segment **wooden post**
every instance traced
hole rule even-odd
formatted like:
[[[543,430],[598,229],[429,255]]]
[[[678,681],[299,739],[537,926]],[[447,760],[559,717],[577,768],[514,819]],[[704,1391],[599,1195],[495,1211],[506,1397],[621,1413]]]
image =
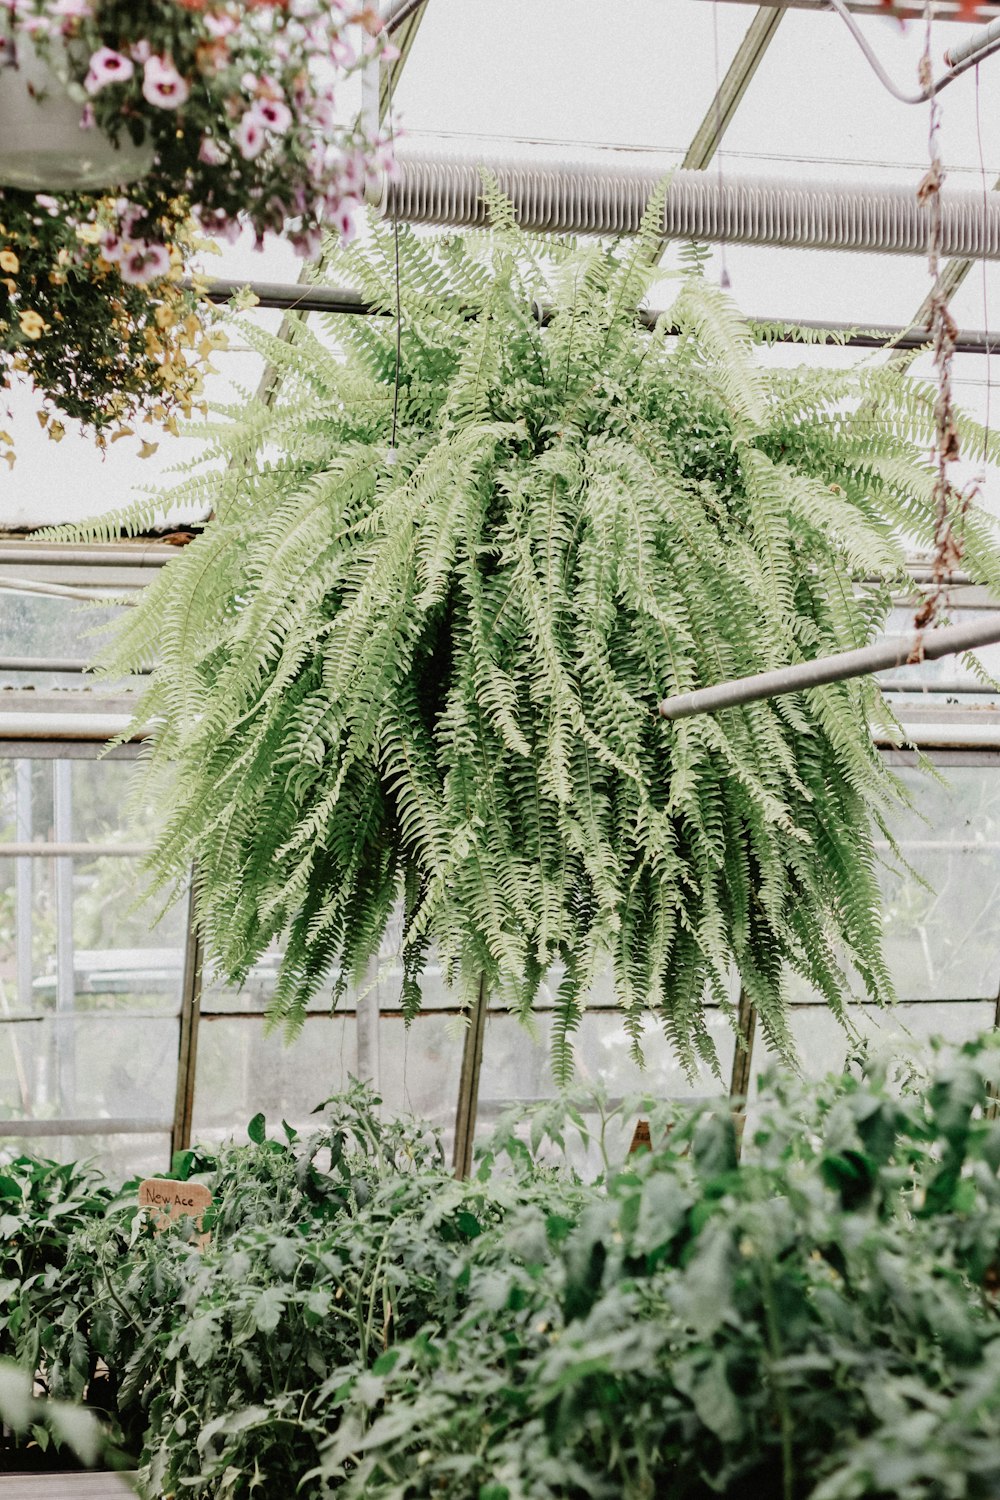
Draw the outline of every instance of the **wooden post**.
[[[198,1034],[201,1008],[203,949],[195,911],[195,875],[192,871],[188,903],[185,952],[182,985],[178,1060],[174,1116],[170,1147],[171,1165],[174,1154],[190,1147],[196,1076]]]
[[[749,1093],[756,1022],[756,1009],[745,989],[741,986],[739,1002],[737,1030],[729,1093],[732,1100],[744,1101]],[[737,1155],[741,1152],[743,1130],[745,1123],[745,1109],[742,1101],[734,1112]]]
[[[485,975],[480,980],[477,997],[473,1005],[465,1037],[455,1125],[453,1169],[457,1178],[467,1178],[471,1170],[478,1103],[479,1084],[483,1051],[485,1027],[488,1008],[488,992]]]

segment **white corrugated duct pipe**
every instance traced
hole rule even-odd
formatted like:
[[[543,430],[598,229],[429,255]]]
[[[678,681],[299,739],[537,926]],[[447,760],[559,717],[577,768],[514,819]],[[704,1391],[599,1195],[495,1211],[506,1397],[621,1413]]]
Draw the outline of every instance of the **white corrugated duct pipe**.
[[[400,149],[398,177],[381,190],[381,212],[409,223],[472,228],[486,224],[482,171],[491,173],[514,206],[519,223],[529,230],[617,235],[636,233],[651,194],[669,176],[663,235],[669,239],[905,254],[925,254],[929,219],[912,186],[881,187],[820,181],[792,182],[727,175],[720,184],[717,175],[678,169],[671,174],[650,166],[648,157],[632,158],[618,152],[609,163],[576,162],[551,156],[485,158],[480,156],[406,147]],[[976,191],[942,192],[941,254],[947,257],[1000,259],[1000,193]]]

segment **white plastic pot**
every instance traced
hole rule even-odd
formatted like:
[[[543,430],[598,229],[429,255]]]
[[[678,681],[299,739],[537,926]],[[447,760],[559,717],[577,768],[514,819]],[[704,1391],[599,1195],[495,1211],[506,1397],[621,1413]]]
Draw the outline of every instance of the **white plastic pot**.
[[[137,148],[125,134],[117,145],[97,127],[81,128],[83,105],[71,98],[64,83],[40,55],[27,37],[18,37],[16,65],[0,68],[0,185],[31,191],[98,191],[138,180],[152,168],[153,151],[149,143]]]

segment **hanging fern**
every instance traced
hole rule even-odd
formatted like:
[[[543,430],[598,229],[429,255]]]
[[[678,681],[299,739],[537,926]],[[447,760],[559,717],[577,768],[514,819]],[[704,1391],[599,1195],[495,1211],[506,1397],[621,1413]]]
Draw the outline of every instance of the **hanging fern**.
[[[842,1011],[845,957],[875,1000],[891,998],[882,952],[874,836],[898,791],[873,747],[869,724],[887,719],[871,681],[854,681],[671,725],[656,718],[656,702],[669,694],[864,644],[881,628],[903,568],[903,538],[929,545],[934,525],[928,450],[934,394],[889,368],[763,370],[749,326],[701,276],[681,275],[669,317],[680,336],[643,332],[633,312],[648,288],[655,219],[625,248],[534,240],[519,233],[503,200],[493,199],[494,231],[467,239],[399,234],[403,314],[395,453],[390,453],[397,339],[393,318],[329,319],[326,342],[301,323],[288,343],[245,330],[283,377],[273,408],[249,398],[206,429],[205,467],[172,498],[210,500],[215,518],[146,591],[107,658],[115,673],[160,661],[140,716],[152,733],[150,772],[164,779],[173,811],[151,866],[160,882],[182,882],[193,859],[200,873],[200,915],[210,953],[236,984],[274,938],[286,946],[271,1016],[294,1030],[315,990],[334,971],[344,982],[364,969],[402,899],[406,1010],[419,1007],[419,977],[431,945],[466,1001],[484,978],[527,1014],[543,977],[559,968],[556,1072],[568,1070],[571,1035],[596,974],[608,963],[635,1046],[645,1014],[656,1012],[683,1059],[714,1058],[703,1007],[707,993],[725,1007],[734,965],[772,1046],[790,1047],[783,980],[793,970]],[[331,249],[325,271],[390,314],[395,304],[393,233],[376,223],[363,245]],[[1000,588],[991,522],[976,510],[965,521],[968,567]],[[536,306],[556,309],[543,327]]]

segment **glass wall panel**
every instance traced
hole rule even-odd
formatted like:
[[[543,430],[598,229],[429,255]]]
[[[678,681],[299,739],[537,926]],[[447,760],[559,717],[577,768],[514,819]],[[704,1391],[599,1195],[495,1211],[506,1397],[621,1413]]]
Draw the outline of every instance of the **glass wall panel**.
[[[56,1136],[0,1136],[0,1161],[22,1154],[58,1162],[93,1160],[112,1181],[117,1183],[162,1172],[169,1165],[170,1137],[168,1133],[146,1133],[124,1134],[117,1131],[113,1133],[78,1133]]]
[[[244,1138],[245,1125],[257,1112],[263,1112],[274,1127],[283,1119],[299,1130],[311,1129],[310,1113],[327,1098],[344,1089],[357,1068],[354,1016],[309,1016],[296,1040],[286,1044],[280,1032],[266,1033],[262,1021],[256,1017],[203,1017],[199,1030],[197,1069],[193,1119],[193,1137],[204,1142],[217,1142],[231,1137]]]
[[[815,1077],[842,1070],[855,1052],[859,1042],[866,1041],[872,1056],[887,1054],[895,1058],[920,1057],[924,1050],[921,1044],[931,1037],[939,1037],[958,1045],[976,1037],[994,1024],[995,1003],[985,1002],[903,1003],[886,1010],[870,1006],[856,1007],[851,1016],[857,1040],[848,1036],[832,1014],[823,1007],[813,1005],[797,1007],[791,1022],[792,1035],[804,1074]],[[766,1049],[762,1045],[756,1055],[757,1083],[769,1060]]]
[[[35,759],[0,762],[0,845],[88,845],[70,856],[0,855],[0,1149],[11,1150],[22,1135],[39,1154],[98,1154],[118,1167],[164,1168],[175,1101],[186,912],[176,906],[154,923],[155,908],[135,905],[141,885],[139,852],[116,856],[114,848],[147,845],[155,836],[158,811],[126,798],[136,767],[123,761]],[[266,1035],[262,1016],[274,992],[280,953],[266,954],[239,992],[220,985],[208,968],[202,997],[193,1133],[209,1141],[240,1133],[255,1112],[308,1129],[314,1107],[358,1075],[369,1078],[390,1112],[409,1111],[437,1122],[450,1145],[466,1031],[454,996],[433,964],[424,979],[424,1011],[408,1028],[399,1012],[400,982],[394,931],[366,982],[350,989],[332,1016],[332,984],[316,999],[298,1039],[286,1046],[280,1031]],[[903,861],[882,850],[887,955],[903,1004],[891,1012],[858,1011],[856,1030],[900,1051],[933,1032],[959,1041],[993,1024],[1000,983],[1000,785],[996,766],[951,754],[936,780],[907,765],[899,772],[914,805],[893,821]],[[599,1086],[615,1100],[645,1093],[661,1098],[719,1095],[728,1088],[735,1049],[726,1016],[712,1009],[708,1023],[718,1050],[718,1074],[705,1065],[689,1080],[654,1020],[644,1028],[644,1071],[635,1064],[607,975],[595,987],[573,1040],[577,1084]],[[477,1115],[480,1139],[506,1108],[552,1096],[550,1048],[558,973],[541,989],[533,1026],[527,1030],[496,998],[487,1019]],[[800,987],[792,1029],[807,1074],[842,1067],[852,1045],[830,1014]],[[767,1067],[768,1049],[758,1037],[753,1071]],[[59,1119],[68,1121],[63,1136],[48,1134]],[[621,1121],[623,1141],[635,1122]]]
[[[140,851],[151,840],[154,818],[139,807],[135,823],[125,809],[134,766],[123,760],[37,758],[0,761],[0,841],[8,851],[0,860],[0,1147],[7,1153],[22,1138],[36,1154],[98,1155],[119,1170],[162,1170],[167,1164],[176,1090],[185,912],[174,909],[158,920],[158,910],[141,900]],[[65,1135],[49,1134],[59,1120],[67,1122]]]

